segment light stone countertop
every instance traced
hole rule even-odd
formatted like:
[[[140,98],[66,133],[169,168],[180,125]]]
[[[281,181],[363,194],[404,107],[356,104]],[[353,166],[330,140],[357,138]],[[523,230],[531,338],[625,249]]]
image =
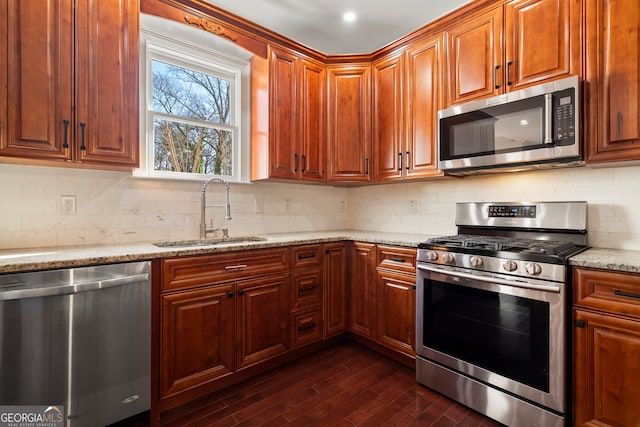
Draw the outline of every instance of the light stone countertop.
[[[257,235],[266,240],[218,244],[213,246],[159,247],[147,242],[112,245],[98,245],[17,249],[0,250],[0,274],[123,262],[149,260],[154,258],[211,254],[235,251],[349,240],[398,246],[415,247],[432,236],[421,234],[412,234],[351,230],[336,230],[338,231],[304,232]],[[573,266],[603,269],[626,272],[640,273],[640,251],[622,250],[599,248],[592,248],[571,258],[569,264]]]
[[[257,241],[222,243],[210,246],[159,247],[147,242],[107,245],[98,245],[17,249],[0,250],[0,274],[94,265],[145,260],[166,257],[211,254],[242,250],[246,250],[350,240],[399,246],[414,247],[431,237],[427,235],[346,230],[310,232],[256,235],[266,240]]]
[[[599,248],[592,248],[574,256],[569,261],[570,265],[578,267],[594,268],[599,269],[611,270],[623,272],[640,273],[640,251]]]

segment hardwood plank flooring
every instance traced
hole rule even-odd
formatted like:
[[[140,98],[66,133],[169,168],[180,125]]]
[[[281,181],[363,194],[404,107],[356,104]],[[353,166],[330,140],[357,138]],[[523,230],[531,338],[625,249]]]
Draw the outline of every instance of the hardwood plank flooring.
[[[166,427],[289,426],[378,426],[496,427],[500,424],[416,383],[415,371],[353,342],[344,342],[275,369],[269,371],[164,414],[160,426]],[[145,420],[127,424],[133,427],[141,427],[149,425]]]

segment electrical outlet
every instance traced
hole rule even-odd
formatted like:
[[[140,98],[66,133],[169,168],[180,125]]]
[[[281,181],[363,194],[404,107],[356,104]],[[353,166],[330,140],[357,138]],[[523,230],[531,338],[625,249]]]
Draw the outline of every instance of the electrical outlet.
[[[262,196],[260,195],[256,195],[255,199],[255,213],[258,214],[263,213],[264,211],[264,200]]]
[[[338,205],[338,207],[337,211],[340,212],[345,212],[346,210],[346,204],[345,200],[339,200]]]
[[[284,199],[285,203],[285,209],[286,211],[290,211],[292,208],[292,200],[290,199]]]
[[[61,210],[63,214],[76,214],[77,212],[76,207],[77,197],[74,195],[62,195],[61,198]]]
[[[413,214],[417,214],[417,200],[409,200],[408,211],[408,213]]]

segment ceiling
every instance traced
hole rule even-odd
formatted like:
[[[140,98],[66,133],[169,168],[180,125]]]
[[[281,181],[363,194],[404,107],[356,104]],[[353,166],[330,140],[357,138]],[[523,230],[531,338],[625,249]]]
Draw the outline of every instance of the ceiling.
[[[313,1],[303,0],[207,0],[208,2],[291,39],[314,50],[327,55],[342,54],[363,54],[370,53],[388,44],[472,0],[317,0]],[[358,16],[354,22],[348,23],[343,20],[343,14],[349,10]]]

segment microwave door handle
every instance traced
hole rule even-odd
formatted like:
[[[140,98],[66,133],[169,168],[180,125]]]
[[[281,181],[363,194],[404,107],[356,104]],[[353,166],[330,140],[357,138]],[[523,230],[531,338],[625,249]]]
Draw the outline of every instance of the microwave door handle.
[[[553,119],[553,94],[547,93],[544,100],[545,104],[545,137],[544,144],[553,144],[553,131],[552,127]]]

